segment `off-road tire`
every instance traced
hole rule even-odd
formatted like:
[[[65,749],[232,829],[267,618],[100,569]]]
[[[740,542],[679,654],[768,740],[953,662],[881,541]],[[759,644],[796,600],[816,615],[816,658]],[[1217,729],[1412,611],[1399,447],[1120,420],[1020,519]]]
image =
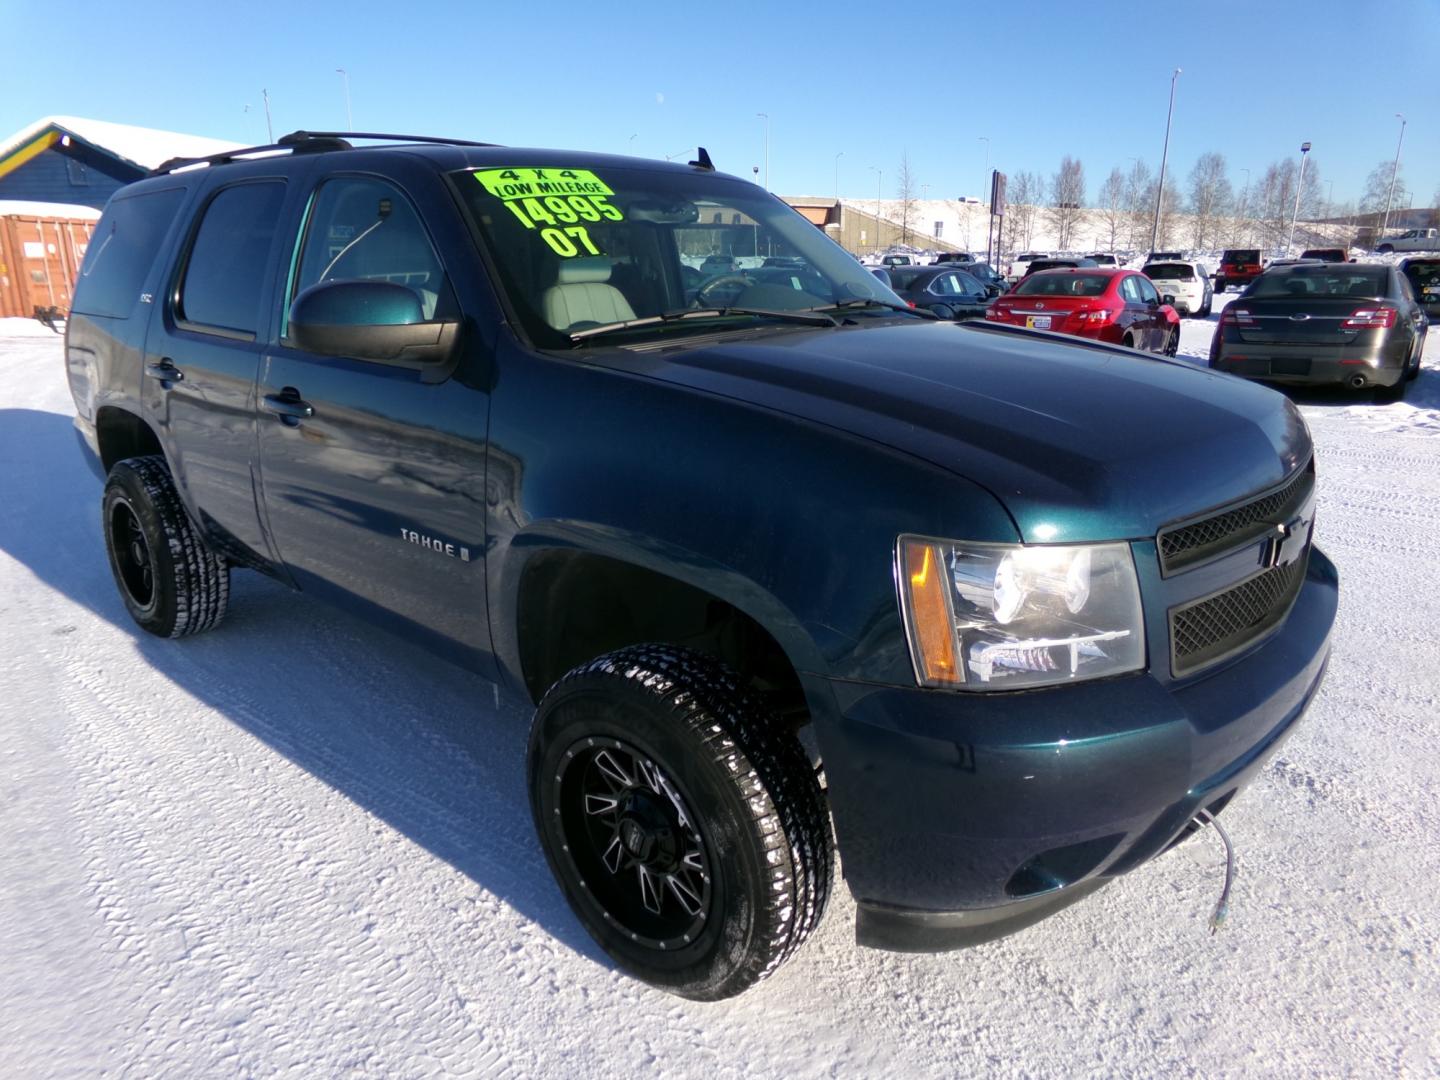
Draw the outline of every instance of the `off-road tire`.
[[[116,463],[110,471],[103,493],[102,520],[107,554],[121,598],[132,618],[142,629],[161,637],[176,638],[209,630],[222,621],[229,597],[229,568],[226,561],[212,552],[199,536],[181,502],[163,456],[132,457]]]
[[[529,745],[528,776],[532,813],[549,865],[578,919],[621,969],[658,988],[696,1000],[716,1000],[736,995],[780,968],[820,923],[832,884],[833,845],[827,808],[813,766],[790,728],[772,716],[731,670],[705,655],[665,645],[649,644],[620,649],[575,668],[549,689],[536,712]],[[686,812],[704,856],[707,902],[688,935],[649,940],[645,911],[621,894],[638,859],[613,870],[586,827],[594,825],[591,788],[577,787],[576,772],[590,777],[613,746],[615,758],[663,776],[673,804]],[[621,818],[606,852],[614,852],[625,827]],[[662,886],[659,891],[674,914],[674,898]],[[621,847],[614,861],[632,857],[632,849]]]

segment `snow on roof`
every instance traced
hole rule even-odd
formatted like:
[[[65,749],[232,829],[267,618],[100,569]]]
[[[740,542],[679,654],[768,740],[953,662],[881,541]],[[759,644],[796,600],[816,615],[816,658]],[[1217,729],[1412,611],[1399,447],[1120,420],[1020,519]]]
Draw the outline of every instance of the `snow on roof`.
[[[0,160],[52,127],[148,170],[173,157],[202,157],[238,148],[243,144],[181,133],[69,116],[48,116],[39,120],[0,142]]]
[[[97,220],[101,217],[101,211],[90,206],[50,202],[17,200],[0,200],[0,217],[18,215],[51,218],[63,218]]]

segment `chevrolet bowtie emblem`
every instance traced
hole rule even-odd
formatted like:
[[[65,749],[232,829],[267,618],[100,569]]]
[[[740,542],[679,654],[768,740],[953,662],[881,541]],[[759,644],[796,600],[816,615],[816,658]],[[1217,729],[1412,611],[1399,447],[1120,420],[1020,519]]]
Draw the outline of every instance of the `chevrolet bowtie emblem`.
[[[1290,563],[1298,556],[1305,541],[1305,521],[1299,517],[1290,522],[1274,524],[1266,536],[1260,557],[1260,566],[1265,569],[1271,569]]]

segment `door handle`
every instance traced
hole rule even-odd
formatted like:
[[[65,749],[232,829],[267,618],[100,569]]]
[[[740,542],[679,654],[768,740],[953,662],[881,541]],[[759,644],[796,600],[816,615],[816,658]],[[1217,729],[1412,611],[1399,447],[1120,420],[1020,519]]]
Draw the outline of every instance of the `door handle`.
[[[314,417],[314,408],[301,399],[297,390],[287,386],[278,394],[263,396],[263,408],[279,416],[288,426],[297,426],[300,420]]]
[[[171,359],[165,358],[154,364],[147,364],[144,369],[145,376],[160,381],[164,389],[170,389],[170,385],[184,380],[184,372],[175,367]]]

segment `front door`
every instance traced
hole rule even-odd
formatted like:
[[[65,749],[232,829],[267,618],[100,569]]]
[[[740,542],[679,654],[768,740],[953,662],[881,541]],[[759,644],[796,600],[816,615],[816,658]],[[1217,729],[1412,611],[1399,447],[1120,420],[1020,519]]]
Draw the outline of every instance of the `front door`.
[[[274,341],[265,351],[258,390],[262,492],[270,529],[280,556],[302,589],[323,595],[485,674],[493,674],[485,595],[485,450],[489,392],[482,379],[468,378],[467,359],[460,355],[452,369],[424,377],[411,366],[307,353],[289,338],[282,309]],[[363,280],[403,284],[416,292],[427,320],[460,318],[450,279],[412,198],[393,182],[373,176],[340,174],[321,179],[297,239],[284,305],[306,288],[326,281]]]

